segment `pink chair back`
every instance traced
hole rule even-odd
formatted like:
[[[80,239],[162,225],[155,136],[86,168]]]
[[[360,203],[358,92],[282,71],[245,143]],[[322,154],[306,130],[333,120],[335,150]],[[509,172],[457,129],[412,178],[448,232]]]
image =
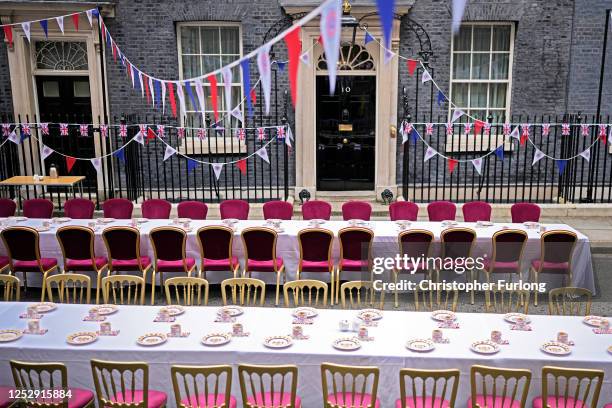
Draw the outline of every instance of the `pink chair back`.
[[[358,201],[350,201],[342,204],[342,212],[344,220],[357,219],[368,221],[371,217],[372,208],[370,204],[366,202]]]
[[[206,220],[208,211],[208,207],[205,203],[198,201],[183,201],[178,204],[177,208],[178,218],[189,218],[195,220]]]
[[[240,220],[247,220],[249,214],[250,206],[248,202],[243,200],[226,200],[220,203],[220,214],[222,219],[226,219],[233,218]]]
[[[201,251],[201,257],[207,259],[220,260],[231,259],[232,255],[233,230],[227,227],[221,226],[210,226],[208,227],[203,227],[198,230],[197,235]]]
[[[402,220],[417,221],[418,217],[419,208],[417,204],[412,202],[406,201],[396,201],[390,204],[389,209],[390,220],[393,221]]]
[[[293,215],[293,205],[285,201],[271,201],[264,203],[263,208],[264,219],[272,219],[291,220]]]
[[[175,227],[162,227],[151,230],[150,237],[155,254],[155,260],[173,261],[184,260],[185,258],[186,235],[183,230]]]
[[[266,228],[260,228],[256,227],[243,230],[242,237],[245,254],[245,258],[248,260],[267,261],[276,259],[276,245],[277,235],[273,230]]]
[[[320,262],[327,261],[331,267],[333,262],[332,259],[331,252],[333,240],[333,232],[323,229],[312,228],[301,230],[298,234],[298,240],[300,251],[300,263],[303,261]]]
[[[474,201],[463,204],[462,208],[463,216],[465,222],[491,221],[491,217],[492,209],[491,205],[486,202],[480,201]]]
[[[515,262],[520,261],[524,246],[527,240],[527,235],[525,232],[518,230],[504,230],[496,232],[493,236],[493,251],[492,260],[496,262]]]
[[[432,232],[424,230],[407,230],[399,234],[399,240],[401,255],[406,255],[415,259],[425,256],[425,257],[429,255],[431,246],[434,240],[434,236]]]
[[[94,247],[94,242],[95,238],[94,233],[90,228],[77,226],[68,226],[59,228],[56,234],[62,250],[65,259],[76,260],[92,260],[95,258]]]
[[[35,261],[40,259],[39,240],[38,232],[34,229],[29,227],[9,227],[4,229],[1,233],[2,238],[9,257],[11,261],[15,260],[22,261]]]
[[[110,227],[101,232],[106,245],[109,259],[122,260],[131,260],[138,259],[140,255],[140,238],[138,229],[131,227]]]
[[[7,217],[14,216],[16,211],[17,206],[14,200],[8,199],[2,198],[4,199],[0,199],[0,217]]]
[[[455,220],[456,216],[456,206],[454,203],[447,201],[437,201],[430,203],[427,207],[429,221],[438,222],[448,220]]]
[[[338,237],[340,242],[340,263],[343,259],[356,260],[371,260],[371,249],[373,238],[373,232],[365,228],[351,227],[341,229],[338,233]]]
[[[539,222],[540,218],[541,210],[537,204],[525,202],[513,204],[511,208],[511,212],[512,222],[514,223],[535,222]]]
[[[141,208],[142,212],[142,217],[150,219],[169,219],[172,208],[171,203],[165,200],[159,199],[150,199],[145,201],[144,201]]]
[[[80,198],[74,198],[66,201],[64,205],[64,216],[74,219],[92,219],[94,212],[95,208],[95,204],[91,200]]]
[[[103,211],[104,217],[110,218],[121,219],[132,219],[133,204],[131,201],[123,198],[115,198],[107,200],[103,203]]]
[[[327,202],[319,200],[306,201],[302,206],[302,215],[304,220],[321,219],[326,220],[330,220],[332,210],[332,206]]]
[[[30,218],[38,218],[45,219],[52,218],[53,214],[54,206],[50,200],[46,199],[32,199],[24,201],[23,206],[23,216]]]
[[[471,251],[476,237],[476,233],[473,230],[465,228],[449,228],[451,229],[444,230],[441,235],[441,242],[443,258],[449,258],[453,259],[464,258],[469,258],[471,255]]]

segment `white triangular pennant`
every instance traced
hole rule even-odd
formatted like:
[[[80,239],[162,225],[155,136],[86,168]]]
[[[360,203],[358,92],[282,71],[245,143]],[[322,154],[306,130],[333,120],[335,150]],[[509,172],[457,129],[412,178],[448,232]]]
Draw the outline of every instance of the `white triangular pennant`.
[[[142,145],[144,145],[144,136],[142,132],[140,130],[134,137],[133,139],[137,142],[141,144]]]
[[[163,161],[165,161],[176,153],[176,149],[169,145],[167,145],[165,151]]]
[[[141,91],[141,97],[144,98],[145,94],[143,75],[142,72],[138,71],[139,82]]]
[[[225,102],[225,106],[227,110],[232,105],[231,101],[232,87],[232,83],[233,77],[232,70],[228,67],[224,67],[221,72],[222,74],[224,86]]]
[[[580,153],[580,157],[581,155],[588,163],[590,160],[590,148]]]
[[[100,158],[94,158],[90,160],[92,164],[92,165],[96,170],[99,173],[102,169],[102,163]]]
[[[300,57],[300,60],[305,64],[309,66],[311,65],[310,58],[310,56],[308,52],[304,52]]]
[[[24,22],[20,24],[28,40],[28,42],[30,42],[31,34],[31,23],[29,22]]]
[[[9,135],[7,139],[16,144],[18,144],[20,143],[20,139],[17,135],[15,131],[14,129]]]
[[[162,114],[165,114],[165,110],[166,94],[167,92],[166,87],[166,83],[165,81],[161,81],[161,89],[162,93],[161,97],[162,105]]]
[[[480,175],[482,175],[482,160],[481,158],[477,158],[471,161],[471,162],[478,173]]]
[[[265,147],[263,147],[261,148],[255,152],[260,158],[269,164],[270,163],[267,151]]]
[[[269,53],[270,49],[270,45],[264,45],[259,51],[257,57],[257,62],[261,80],[264,98],[265,106],[265,111],[266,115],[269,114],[270,107],[271,87],[271,65]]]
[[[62,16],[60,16],[55,18],[58,26],[63,35],[64,33],[64,17]]]
[[[86,13],[87,18],[90,25],[91,26],[93,26],[93,17],[92,10],[87,10]]]
[[[292,131],[291,126],[287,125],[287,128],[285,140],[285,144],[290,147],[292,147],[292,142],[294,138]]]
[[[432,80],[431,74],[426,70],[425,69],[422,75],[422,83],[425,83]]]
[[[609,125],[609,129],[608,142],[611,146],[612,144],[612,125]]]
[[[213,171],[217,180],[219,180],[224,164],[222,163],[212,163],[212,165]]]
[[[180,112],[184,115],[186,114],[185,96],[184,93],[183,85],[181,82],[177,82],[177,93],[179,101]]]
[[[41,151],[41,157],[43,161],[55,151],[49,147],[45,145],[43,145]]]
[[[320,31],[327,62],[330,90],[330,94],[334,94],[336,83],[337,62],[339,57],[340,42],[342,26],[341,27],[342,4],[341,0],[335,0],[326,3],[321,11],[320,27]]]
[[[384,53],[384,63],[385,65],[389,63],[393,58],[396,54],[392,51],[388,49],[386,49]]]
[[[153,83],[153,79],[150,77],[148,77],[148,80],[149,88],[152,100],[152,104],[154,107],[156,98],[155,92],[155,89]]]
[[[465,114],[462,110],[454,110],[453,113],[451,122],[455,122],[456,121],[460,118]]]
[[[432,158],[437,155],[437,151],[430,146],[429,145],[424,155],[424,162],[426,162]]]
[[[205,98],[203,84],[201,80],[197,79],[195,82],[195,87],[199,105],[201,112],[203,122],[205,119]]]
[[[519,128],[517,125],[512,131],[510,134],[510,137],[517,139],[520,139],[520,135]]]
[[[242,111],[239,106],[237,106],[231,111],[231,115],[242,123],[244,122]]]
[[[540,160],[545,157],[545,154],[540,150],[536,148],[534,153],[534,157],[532,162],[532,166],[534,165]]]

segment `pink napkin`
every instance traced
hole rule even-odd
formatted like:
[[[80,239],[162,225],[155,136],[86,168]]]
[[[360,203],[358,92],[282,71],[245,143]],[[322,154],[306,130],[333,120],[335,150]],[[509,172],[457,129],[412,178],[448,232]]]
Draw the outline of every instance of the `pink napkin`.
[[[97,331],[98,336],[115,336],[119,335],[120,331],[118,330],[112,330],[106,333],[102,333],[101,331]]]
[[[599,328],[594,328],[593,331],[596,334],[612,334],[612,328],[610,328],[606,330]]]
[[[23,331],[24,334],[41,335],[43,335],[47,333],[48,331],[48,329],[40,329],[37,331],[31,331],[28,329],[27,329]]]
[[[517,325],[512,325],[511,328],[511,330],[524,331],[530,331],[532,330],[531,326],[527,325],[521,327]]]

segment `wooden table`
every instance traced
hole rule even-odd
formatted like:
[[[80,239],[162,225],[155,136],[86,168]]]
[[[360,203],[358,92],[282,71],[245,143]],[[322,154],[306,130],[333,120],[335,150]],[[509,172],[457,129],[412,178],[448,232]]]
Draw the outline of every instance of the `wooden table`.
[[[69,188],[72,192],[74,196],[75,185],[79,184],[79,189],[81,196],[83,193],[83,187],[82,182],[85,178],[85,176],[60,176],[56,178],[52,178],[46,175],[41,181],[35,180],[33,176],[16,176],[0,181],[0,186],[14,187],[27,186],[63,187]],[[20,207],[21,207],[21,196],[18,194]]]

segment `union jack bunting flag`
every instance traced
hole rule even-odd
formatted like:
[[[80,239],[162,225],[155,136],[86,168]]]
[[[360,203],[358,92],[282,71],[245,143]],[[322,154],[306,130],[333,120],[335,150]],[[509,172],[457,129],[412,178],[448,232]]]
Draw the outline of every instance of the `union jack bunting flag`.
[[[550,129],[551,125],[549,124],[542,124],[542,135],[545,136],[549,136],[550,132]]]
[[[87,125],[80,125],[80,134],[83,138],[84,137],[88,136],[89,132],[89,126]]]
[[[243,128],[238,128],[236,131],[236,137],[240,140],[245,140],[246,136],[246,130]]]
[[[40,125],[42,134],[45,135],[49,135],[49,124],[47,123],[41,123]]]
[[[433,126],[435,126],[431,123],[426,123],[426,129],[425,134],[428,136],[432,136],[433,134]]]
[[[529,124],[522,124],[521,127],[521,135],[524,136],[528,137],[530,133],[530,129],[531,125]]]
[[[140,124],[139,127],[139,132],[144,136],[146,135],[147,131],[147,125],[145,124]]]
[[[23,124],[22,123],[21,128],[23,135],[31,136],[31,129],[29,125],[30,124]]]
[[[607,125],[605,124],[600,124],[599,126],[599,130],[598,135],[601,139],[601,137],[605,138],[606,136]]]
[[[570,125],[566,123],[563,123],[562,126],[562,134],[563,136],[567,136],[570,135]]]
[[[284,126],[277,126],[276,130],[277,134],[277,138],[280,139],[284,139],[286,135],[285,128]]]
[[[101,124],[99,127],[101,136],[106,138],[108,135],[108,125]]]
[[[185,134],[185,128],[181,127],[180,126],[177,130],[177,134],[179,139],[184,138]]]
[[[157,125],[157,129],[158,133],[157,133],[160,138],[164,138],[165,136],[165,127],[162,125]]]
[[[489,136],[491,133],[491,124],[489,123],[485,123],[484,126],[484,134],[485,136]]]
[[[408,122],[404,122],[404,134],[408,135],[412,132],[413,128],[413,124]]]
[[[503,134],[504,136],[508,136],[511,132],[511,125],[508,123],[504,123],[503,126]]]
[[[447,123],[446,126],[446,136],[452,136],[453,134],[453,124],[451,123]]]
[[[590,126],[587,124],[582,124],[581,127],[581,135],[584,136],[589,136],[590,132]]]
[[[10,133],[10,124],[6,123],[3,123],[2,126],[2,133],[4,137],[8,137]]]
[[[266,139],[266,137],[265,128],[259,127],[261,128],[257,128],[257,130],[258,140],[262,141]]]
[[[470,133],[472,128],[472,124],[470,123],[464,123],[464,132],[466,135]]]
[[[126,136],[127,138],[127,125],[123,124],[120,124],[120,136],[125,138]]]
[[[201,140],[205,139],[207,134],[206,133],[206,129],[202,128],[198,128],[197,133],[198,138]]]

